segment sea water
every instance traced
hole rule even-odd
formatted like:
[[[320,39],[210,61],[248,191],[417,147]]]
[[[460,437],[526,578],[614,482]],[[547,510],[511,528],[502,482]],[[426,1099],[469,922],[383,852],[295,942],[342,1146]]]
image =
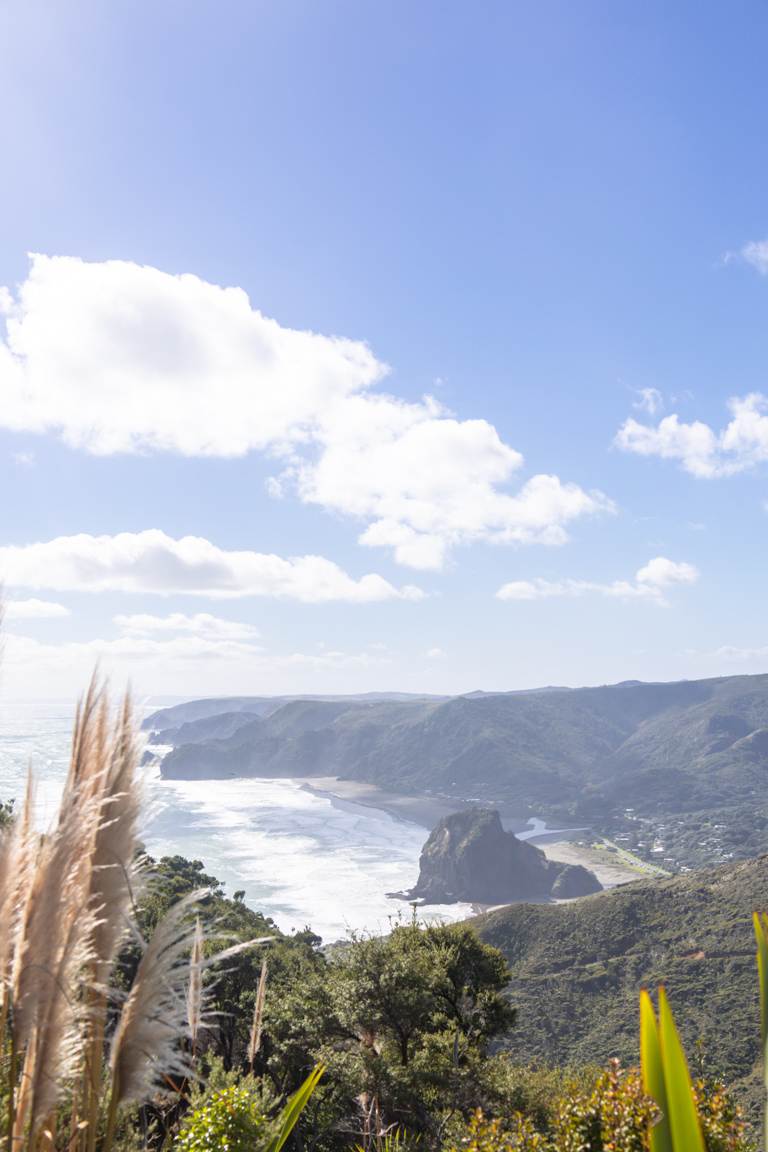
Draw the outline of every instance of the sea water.
[[[202,861],[207,872],[225,883],[227,894],[244,889],[247,905],[272,917],[284,932],[310,927],[327,941],[337,940],[352,931],[386,932],[395,917],[412,914],[407,903],[389,898],[386,893],[411,888],[417,879],[419,855],[427,834],[425,828],[374,808],[314,793],[299,781],[244,778],[190,781],[162,780],[156,766],[142,769],[146,796],[143,838],[148,852],[155,857],[176,854]],[[43,828],[54,816],[67,766],[72,725],[72,708],[49,702],[33,703],[0,703],[0,799],[22,798],[28,766],[34,773],[38,821]],[[460,919],[472,913],[467,904],[431,906],[419,914],[427,919]]]

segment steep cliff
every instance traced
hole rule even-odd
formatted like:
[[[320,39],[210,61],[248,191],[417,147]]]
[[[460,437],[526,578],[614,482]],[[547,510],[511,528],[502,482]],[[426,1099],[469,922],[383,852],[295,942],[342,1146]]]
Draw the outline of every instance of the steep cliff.
[[[499,904],[522,900],[567,899],[599,891],[601,887],[595,876],[584,867],[550,862],[541,850],[505,831],[496,810],[478,807],[471,807],[443,818],[432,831],[421,853],[419,880],[409,895],[428,903],[446,903],[460,900],[486,904]]]

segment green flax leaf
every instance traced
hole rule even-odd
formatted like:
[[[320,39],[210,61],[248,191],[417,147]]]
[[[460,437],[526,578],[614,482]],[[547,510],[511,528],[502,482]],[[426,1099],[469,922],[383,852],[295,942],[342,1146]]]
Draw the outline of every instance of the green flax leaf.
[[[704,1144],[690,1077],[685,1055],[663,986],[659,991],[659,1036],[669,1114],[669,1124],[674,1152],[706,1152]]]
[[[296,1092],[288,1101],[279,1115],[279,1129],[275,1137],[268,1147],[267,1152],[279,1152],[290,1135],[307,1103],[314,1092],[325,1069],[320,1065],[314,1069]]]
[[[643,990],[640,997],[640,1043],[643,1090],[657,1105],[661,1114],[660,1119],[650,1130],[650,1152],[673,1152],[671,1133],[669,1125],[667,1100],[663,1065],[659,1037],[659,1031],[655,1013],[651,999],[647,991]]]

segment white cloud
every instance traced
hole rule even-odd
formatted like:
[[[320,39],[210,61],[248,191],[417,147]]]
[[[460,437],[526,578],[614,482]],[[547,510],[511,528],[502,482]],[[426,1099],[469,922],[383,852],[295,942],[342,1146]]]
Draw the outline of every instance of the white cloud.
[[[78,259],[35,255],[15,305],[8,309],[6,344],[0,344],[0,377],[3,399],[0,421],[7,428],[56,433],[69,444],[96,454],[158,450],[193,456],[236,456],[301,438],[330,402],[369,386],[387,372],[365,344],[282,327],[253,308],[242,289],[217,287],[191,275],[176,276],[124,261],[88,263]]]
[[[2,614],[7,621],[19,620],[67,618],[71,615],[70,610],[60,603],[31,598],[20,600],[11,600],[2,607]]]
[[[190,634],[203,639],[222,640],[246,640],[251,641],[259,637],[259,630],[253,626],[245,623],[228,620],[205,613],[190,615],[177,612],[163,617],[149,614],[120,615],[114,616],[114,622],[123,634],[134,636],[149,636],[166,633],[177,634]]]
[[[34,452],[17,452],[13,454],[13,462],[18,467],[27,469],[35,466],[36,460]]]
[[[445,658],[447,654],[441,647],[432,647],[426,651],[425,655],[428,660],[441,660]]]
[[[22,546],[0,547],[0,579],[10,586],[63,590],[202,595],[221,599],[254,596],[264,596],[316,603],[339,601],[358,603],[396,599],[419,599],[423,593],[409,585],[398,589],[377,574],[368,574],[356,580],[334,563],[322,557],[309,555],[287,559],[251,551],[225,551],[202,537],[172,538],[156,528],[142,532],[99,536],[80,534]]]
[[[732,418],[719,433],[703,422],[684,423],[676,414],[665,417],[656,426],[643,424],[632,418],[628,419],[616,434],[615,444],[623,450],[645,456],[655,456],[679,461],[684,470],[698,477],[709,478],[732,475],[746,470],[768,459],[768,398],[760,393],[751,393],[743,397],[733,397],[727,402]]]
[[[632,405],[635,409],[648,412],[651,415],[655,415],[664,409],[664,399],[661,392],[657,389],[653,387],[647,387],[636,390],[638,398]]]
[[[503,443],[494,427],[484,420],[455,420],[430,397],[420,404],[408,404],[388,396],[352,398],[328,414],[317,431],[323,448],[318,460],[297,463],[284,476],[294,482],[302,500],[369,522],[359,539],[365,546],[393,548],[396,561],[417,569],[440,569],[451,547],[473,542],[561,545],[567,538],[566,525],[579,517],[615,511],[612,502],[600,492],[590,492],[550,475],[534,475],[513,494],[500,489],[524,463],[521,454]]]
[[[420,569],[439,569],[452,546],[470,542],[560,544],[572,520],[614,509],[605,495],[547,475],[531,477],[514,493],[505,489],[524,461],[485,419],[459,420],[429,397],[417,404],[369,391],[388,371],[364,343],[287,329],[253,309],[243,290],[217,287],[190,275],[175,276],[127,262],[86,263],[78,259],[36,256],[15,302],[7,296],[7,343],[0,343],[0,424],[11,429],[51,433],[90,453],[165,451],[191,456],[238,456],[257,449],[281,456],[288,466],[267,487],[273,497],[295,491],[301,500],[362,521],[360,541],[366,546],[392,548],[398,562]]]
[[[756,270],[759,274],[764,275],[768,274],[768,240],[762,240],[760,241],[751,241],[744,245],[736,255]],[[728,254],[729,258],[733,258],[734,254]]]
[[[685,562],[676,562],[663,557],[656,557],[638,570],[632,581],[622,580],[605,583],[573,579],[550,581],[542,579],[514,581],[503,585],[496,594],[498,599],[509,601],[528,601],[555,598],[574,598],[592,594],[624,600],[645,600],[660,605],[666,605],[665,591],[675,585],[691,585],[699,579],[699,573],[695,567]]]

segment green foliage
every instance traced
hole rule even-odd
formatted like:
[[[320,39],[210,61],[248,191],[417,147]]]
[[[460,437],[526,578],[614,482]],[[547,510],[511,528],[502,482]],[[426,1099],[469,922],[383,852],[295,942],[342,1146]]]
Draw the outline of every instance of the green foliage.
[[[549,1146],[545,1137],[537,1131],[532,1120],[520,1112],[513,1113],[504,1124],[500,1119],[486,1119],[481,1110],[477,1110],[472,1116],[460,1141],[449,1148],[447,1152],[545,1152]]]
[[[659,1109],[645,1093],[640,1075],[636,1071],[623,1069],[613,1060],[589,1089],[578,1089],[574,1084],[552,1103],[549,1120],[543,1123],[520,1111],[491,1119],[479,1111],[474,1114],[459,1136],[447,1145],[446,1152],[648,1152],[649,1136],[660,1117]],[[754,1152],[754,1147],[747,1138],[742,1117],[719,1085],[698,1082],[694,1088],[693,1099],[700,1114],[707,1152]],[[687,1152],[695,1146],[685,1143],[674,1148]]]
[[[277,1119],[277,1126],[275,1134],[269,1145],[268,1152],[280,1152],[291,1134],[314,1092],[325,1070],[322,1066],[317,1066],[283,1107]]]
[[[313,1094],[302,1115],[300,1139],[322,1149],[336,1149],[364,1127],[363,1097],[380,1104],[382,1132],[406,1126],[413,1139],[424,1133],[433,1138],[451,1114],[469,1114],[478,1104],[496,1108],[511,1092],[506,1058],[490,1055],[490,1046],[512,1026],[514,1014],[503,995],[509,977],[503,957],[465,924],[446,926],[396,922],[387,937],[358,936],[333,949],[321,952],[318,938],[308,931],[285,936],[239,900],[227,898],[216,880],[205,875],[202,864],[174,857],[153,863],[138,915],[145,933],[178,898],[203,886],[213,889],[204,906],[209,925],[224,934],[221,943],[206,942],[207,954],[233,942],[269,934],[271,942],[231,957],[207,987],[214,1021],[201,1039],[200,1056],[210,1068],[209,1085],[229,1088],[248,1068],[248,1042],[262,959],[267,955],[269,968],[261,1041],[253,1070],[277,1097],[286,1098],[300,1090],[311,1070],[321,1063],[329,1068],[320,1092]],[[127,981],[133,957],[129,949],[124,960]]]
[[[266,1114],[261,1093],[251,1084],[243,1080],[214,1092],[185,1118],[175,1145],[177,1152],[249,1152],[267,1152],[275,1136],[276,1125]]]
[[[752,909],[763,906],[768,888],[768,856],[658,881],[641,881],[568,905],[513,905],[472,921],[483,940],[503,951],[511,972],[508,998],[517,1011],[518,1026],[505,1037],[504,1046],[517,1064],[532,1060],[557,1065],[591,1065],[603,1063],[606,1054],[618,1056],[627,1067],[638,1060],[637,1003],[640,989],[664,984],[673,1004],[680,1005],[679,1026],[687,1050],[707,1072],[739,1086],[740,1099],[756,1114],[762,1106],[763,1088],[758,1069],[761,1052],[752,924]]]
[[[406,1124],[415,1132],[432,1132],[439,1124],[441,1115],[454,1109],[469,1110],[483,1091],[489,1042],[512,1023],[512,1015],[502,996],[507,977],[504,959],[464,925],[423,927],[415,924],[397,925],[387,937],[356,937],[328,967],[328,994],[337,1037],[327,1057],[330,1069],[338,1069],[339,1079],[348,1081],[348,1101],[362,1093],[381,1101],[383,1124]]]
[[[215,1149],[239,1152],[281,1152],[324,1073],[322,1068],[315,1069],[285,1105],[274,1116],[274,1096],[262,1081],[225,1070],[221,1061],[213,1059],[206,1089],[192,1092],[189,1110],[180,1128],[175,1144],[176,1152],[204,1152]]]
[[[657,1020],[647,992],[641,993],[641,1051],[644,1089],[660,1110],[660,1117],[651,1134],[651,1152],[704,1152],[702,1133],[687,1062],[663,986],[659,991],[659,1015]]]
[[[723,1084],[716,1080],[710,1081],[696,1080],[693,1086],[693,1093],[704,1137],[706,1152],[756,1152],[756,1147],[748,1133],[748,1128],[741,1111],[735,1102],[732,1094],[726,1090]]]
[[[766,1102],[765,1101],[764,1132],[768,1141],[768,917],[765,913],[759,914],[754,912],[753,923],[757,947],[757,957],[758,979],[760,1002],[760,1022],[761,1044],[763,1063],[763,1074]]]
[[[414,1136],[404,1127],[397,1126],[381,1132],[369,1133],[365,1143],[356,1145],[353,1152],[417,1152],[421,1143],[419,1135]]]
[[[646,1096],[639,1076],[633,1072],[624,1072],[615,1060],[601,1076],[590,1094],[573,1096],[561,1102],[556,1119],[551,1147],[560,1152],[646,1152],[649,1128],[658,1118],[659,1114],[655,1104]]]
[[[632,1135],[625,1152],[646,1146],[648,1118],[659,1114],[634,1073],[572,1064],[567,1068],[530,1064],[493,1050],[501,1036],[514,1040],[522,1058],[536,1040],[522,1009],[530,1003],[519,960],[531,946],[530,919],[542,917],[564,926],[546,938],[539,936],[530,960],[539,970],[528,978],[541,989],[539,1008],[552,1013],[560,982],[574,982],[573,1013],[557,1023],[564,1033],[578,1025],[583,1030],[599,1011],[605,1016],[599,1056],[617,1040],[607,1029],[620,1016],[612,988],[592,1007],[593,989],[580,975],[602,953],[611,968],[610,946],[643,955],[654,935],[659,942],[658,967],[676,968],[667,942],[672,938],[691,949],[700,920],[705,950],[716,933],[728,948],[723,919],[735,929],[734,896],[751,900],[764,875],[758,865],[743,865],[731,885],[689,877],[620,891],[577,906],[508,908],[478,922],[487,940],[480,940],[471,922],[446,926],[396,922],[387,937],[358,936],[324,953],[310,932],[284,936],[240,901],[229,900],[198,863],[168,857],[155,866],[142,916],[159,915],[170,900],[209,881],[209,911],[237,939],[272,931],[262,1043],[254,1069],[273,1097],[287,1098],[301,1087],[311,1069],[321,1062],[328,1067],[321,1090],[310,1098],[300,1120],[299,1143],[326,1152],[349,1147],[355,1133],[369,1132],[364,1147],[377,1150],[399,1130],[431,1149],[441,1142],[458,1148],[475,1139],[478,1152],[491,1152],[494,1139],[502,1152],[528,1148],[569,1152],[588,1137],[596,1149],[611,1125]],[[209,1092],[238,1084],[246,1069],[245,1056],[264,946],[233,957],[213,988],[214,1008],[222,1012],[206,1040]],[[700,1081],[694,1088],[708,1152],[742,1152],[746,1147],[743,1122],[729,1095]],[[512,998],[521,1005],[522,1028],[512,1029],[514,1010],[505,998],[509,974],[503,954],[495,947],[502,926],[513,969]],[[631,1056],[637,1051],[636,991],[628,980],[624,1026]],[[706,966],[701,979],[701,1020],[706,1018],[707,997],[719,992],[705,985]],[[747,1003],[741,1035],[729,1039],[741,1046],[754,1021]],[[485,1117],[473,1131],[464,1126],[479,1106]],[[706,914],[714,907],[722,912],[705,929]],[[753,951],[747,944],[745,959],[752,974]],[[564,1065],[569,1051],[564,1043],[558,1051]],[[513,935],[506,926],[511,917],[519,926]],[[745,983],[745,993],[754,999],[753,982]],[[690,907],[693,887],[700,903]],[[572,964],[575,949],[584,964]]]

